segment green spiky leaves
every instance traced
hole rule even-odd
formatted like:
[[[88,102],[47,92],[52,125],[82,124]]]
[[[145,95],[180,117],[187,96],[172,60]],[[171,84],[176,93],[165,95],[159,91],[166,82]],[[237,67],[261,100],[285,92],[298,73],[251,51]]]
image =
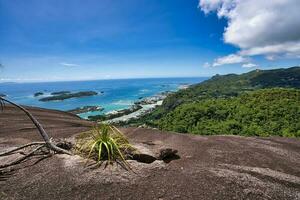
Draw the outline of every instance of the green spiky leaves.
[[[108,125],[103,124],[99,124],[90,131],[81,134],[80,139],[78,140],[80,151],[83,155],[87,156],[88,159],[92,158],[99,163],[102,161],[107,160],[109,164],[115,161],[120,162],[127,167],[129,167],[125,157],[127,152],[134,150],[135,149],[131,146],[126,138],[116,127]]]

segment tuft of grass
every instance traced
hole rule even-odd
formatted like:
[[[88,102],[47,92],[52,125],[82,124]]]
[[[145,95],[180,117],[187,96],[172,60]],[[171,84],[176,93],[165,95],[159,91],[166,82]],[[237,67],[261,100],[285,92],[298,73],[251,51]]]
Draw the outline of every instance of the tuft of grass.
[[[127,154],[135,150],[135,148],[128,142],[127,138],[123,135],[121,131],[116,128],[116,127],[104,124],[99,124],[90,131],[82,133],[78,138],[78,144],[80,153],[87,157],[87,159],[93,158],[95,160],[99,163],[102,161],[107,160],[109,164],[115,161],[124,164],[129,169],[129,165],[126,159]]]

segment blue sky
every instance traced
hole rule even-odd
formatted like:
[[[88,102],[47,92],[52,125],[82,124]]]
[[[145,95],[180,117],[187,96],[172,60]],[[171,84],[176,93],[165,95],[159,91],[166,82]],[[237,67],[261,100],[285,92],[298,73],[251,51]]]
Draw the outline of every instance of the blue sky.
[[[237,23],[241,21],[219,13],[222,8],[229,10],[222,1],[216,0],[217,4],[206,1],[189,0],[72,0],[0,0],[0,61],[4,66],[0,72],[0,81],[46,81],[100,79],[119,78],[164,77],[210,76],[215,74],[240,73],[259,68],[265,69],[279,67],[286,67],[300,64],[298,52],[284,52],[277,50],[285,46],[266,52],[261,52],[260,47],[248,41],[237,39],[235,34],[225,32],[231,28],[228,22]],[[296,47],[298,39],[291,35],[285,42],[271,41],[270,44],[284,45],[289,44]],[[263,47],[271,46],[262,40]],[[235,11],[239,11],[243,5],[238,5]],[[279,35],[283,30],[278,29]],[[242,32],[245,27],[239,28]],[[298,28],[298,24],[292,26]],[[277,10],[275,5],[273,10]]]

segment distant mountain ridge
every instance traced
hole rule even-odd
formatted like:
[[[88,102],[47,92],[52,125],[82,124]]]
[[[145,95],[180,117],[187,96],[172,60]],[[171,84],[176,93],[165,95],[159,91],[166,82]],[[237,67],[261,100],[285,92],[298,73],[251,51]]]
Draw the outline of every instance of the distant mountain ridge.
[[[198,84],[196,84],[185,90],[181,90],[174,94],[169,96],[164,102],[162,107],[167,110],[174,108],[182,103],[202,99],[213,97],[227,97],[236,96],[242,92],[246,91],[250,91],[258,89],[279,87],[290,88],[300,88],[300,67],[296,65],[296,67],[267,70],[255,70],[239,75],[235,74],[219,75],[215,75],[210,79]]]
[[[205,82],[209,83],[209,84],[213,82],[220,81],[224,84],[224,81],[232,83],[232,84],[237,83],[241,83],[248,86],[264,88],[271,87],[292,87],[299,88],[300,86],[300,67],[296,66],[296,67],[276,69],[268,70],[262,70],[258,69],[239,75],[236,74],[218,75],[213,76],[213,77]],[[204,81],[203,83],[199,83],[201,84],[205,83]]]
[[[289,87],[300,88],[300,67],[293,67],[291,68],[285,69],[265,70],[260,70],[258,74],[257,74],[251,79],[251,83],[255,86],[268,87]]]

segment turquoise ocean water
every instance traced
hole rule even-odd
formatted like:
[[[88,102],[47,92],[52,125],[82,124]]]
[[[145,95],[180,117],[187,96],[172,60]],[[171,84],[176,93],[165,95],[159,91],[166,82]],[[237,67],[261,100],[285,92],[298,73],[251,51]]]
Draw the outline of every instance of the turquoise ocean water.
[[[120,109],[129,108],[133,103],[141,98],[149,97],[164,91],[174,91],[178,90],[180,85],[187,84],[192,84],[199,83],[208,78],[199,77],[197,78],[160,78],[138,79],[103,80],[85,81],[56,82],[30,83],[0,83],[0,93],[6,94],[8,99],[12,100],[20,104],[45,108],[61,110],[64,111],[84,106],[92,106],[94,105],[101,106],[105,109],[101,112],[86,113],[79,115],[82,117],[86,117],[89,115],[94,115]],[[105,93],[95,96],[69,99],[61,101],[41,102],[38,98],[49,96],[51,92],[56,92],[58,91],[69,91],[73,92],[84,91],[94,91],[99,92],[103,91]],[[44,96],[34,97],[35,92],[43,92]]]

